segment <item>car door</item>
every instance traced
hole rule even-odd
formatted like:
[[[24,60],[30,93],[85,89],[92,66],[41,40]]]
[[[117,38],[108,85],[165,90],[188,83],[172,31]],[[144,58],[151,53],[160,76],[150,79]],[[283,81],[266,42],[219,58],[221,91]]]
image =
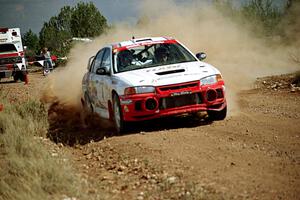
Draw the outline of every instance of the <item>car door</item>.
[[[111,96],[111,90],[112,92],[111,86],[112,88],[111,79],[112,61],[112,52],[110,48],[106,48],[105,52],[102,59],[101,66],[101,67],[106,69],[107,73],[108,74],[100,75],[101,77],[102,92],[101,90],[102,95],[101,100],[100,98],[101,103],[106,110],[108,111],[108,102]]]
[[[100,76],[96,74],[97,69],[100,68],[102,60],[103,55],[105,51],[105,49],[103,49],[99,51],[95,57],[95,58],[92,64],[91,69],[89,85],[89,94],[90,100],[95,112],[97,112],[101,106],[100,99],[102,94],[100,93],[99,95],[99,87],[101,87],[100,81],[101,83],[101,77],[98,77]]]
[[[96,86],[95,89],[96,95],[94,103],[94,110],[100,117],[109,119],[108,103],[107,105],[108,100],[106,99],[107,95],[106,94],[110,85],[108,80],[110,79],[110,75],[111,61],[110,62],[111,49],[109,48],[105,48],[99,52],[99,62],[97,59],[96,62],[95,69],[93,77],[94,85]],[[105,74],[97,73],[98,68],[106,68],[107,74]]]
[[[87,71],[84,75],[82,83],[83,94],[84,96],[88,95],[89,97],[89,89],[91,78],[92,67],[94,62],[95,56],[92,56],[91,58],[90,56],[87,67]]]

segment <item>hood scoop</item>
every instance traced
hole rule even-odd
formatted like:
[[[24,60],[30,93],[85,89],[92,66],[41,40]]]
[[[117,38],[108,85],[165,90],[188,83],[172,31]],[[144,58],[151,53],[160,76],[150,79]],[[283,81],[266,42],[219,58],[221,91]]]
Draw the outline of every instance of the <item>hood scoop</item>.
[[[166,71],[155,73],[158,75],[165,75],[177,73],[185,72],[185,69],[178,69],[174,70]]]

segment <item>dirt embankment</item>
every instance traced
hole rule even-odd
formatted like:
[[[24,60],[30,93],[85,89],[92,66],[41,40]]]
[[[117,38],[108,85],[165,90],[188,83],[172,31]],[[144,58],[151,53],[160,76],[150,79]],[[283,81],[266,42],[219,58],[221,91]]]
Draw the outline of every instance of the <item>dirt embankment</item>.
[[[212,122],[204,120],[198,120],[187,117],[155,120],[144,123],[133,124],[134,128],[127,134],[116,137],[106,122],[95,120],[90,127],[82,126],[80,110],[76,108],[68,107],[58,102],[49,107],[49,119],[50,125],[49,138],[58,144],[59,151],[70,153],[72,165],[78,172],[87,186],[87,193],[91,198],[116,199],[240,199],[299,199],[300,187],[300,105],[300,94],[296,85],[292,85],[294,76],[282,75],[283,76],[261,78],[256,83],[254,89],[238,93],[238,103],[241,108],[238,114],[228,117],[225,121]],[[18,99],[25,99],[38,94],[46,80],[39,73],[31,73],[29,86],[22,83],[0,83],[1,90],[17,91]]]

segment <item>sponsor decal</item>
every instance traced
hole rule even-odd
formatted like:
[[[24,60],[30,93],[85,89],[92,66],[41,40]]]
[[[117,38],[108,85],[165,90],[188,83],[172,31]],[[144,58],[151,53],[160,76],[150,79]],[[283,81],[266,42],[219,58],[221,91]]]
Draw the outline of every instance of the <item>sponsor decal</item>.
[[[168,70],[181,68],[181,66],[179,65],[170,65],[168,66],[159,66],[154,68],[148,69],[147,68],[146,72],[162,72]]]
[[[124,112],[129,112],[129,108],[125,105],[124,108]]]
[[[183,95],[192,94],[192,92],[190,91],[181,91],[183,92],[179,92],[171,93],[171,96],[179,96]]]
[[[119,102],[123,105],[128,105],[132,103],[132,100],[131,99],[123,100],[121,98],[121,102]]]

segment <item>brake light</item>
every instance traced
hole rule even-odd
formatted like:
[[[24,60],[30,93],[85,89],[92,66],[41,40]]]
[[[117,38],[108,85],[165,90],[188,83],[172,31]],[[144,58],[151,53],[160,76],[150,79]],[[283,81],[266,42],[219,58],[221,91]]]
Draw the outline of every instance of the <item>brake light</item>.
[[[22,57],[24,57],[24,52],[22,51],[18,53],[20,54],[19,55]]]
[[[8,28],[0,28],[0,32],[5,33],[8,31]]]
[[[13,31],[12,34],[12,36],[17,36],[17,32],[15,31]]]

